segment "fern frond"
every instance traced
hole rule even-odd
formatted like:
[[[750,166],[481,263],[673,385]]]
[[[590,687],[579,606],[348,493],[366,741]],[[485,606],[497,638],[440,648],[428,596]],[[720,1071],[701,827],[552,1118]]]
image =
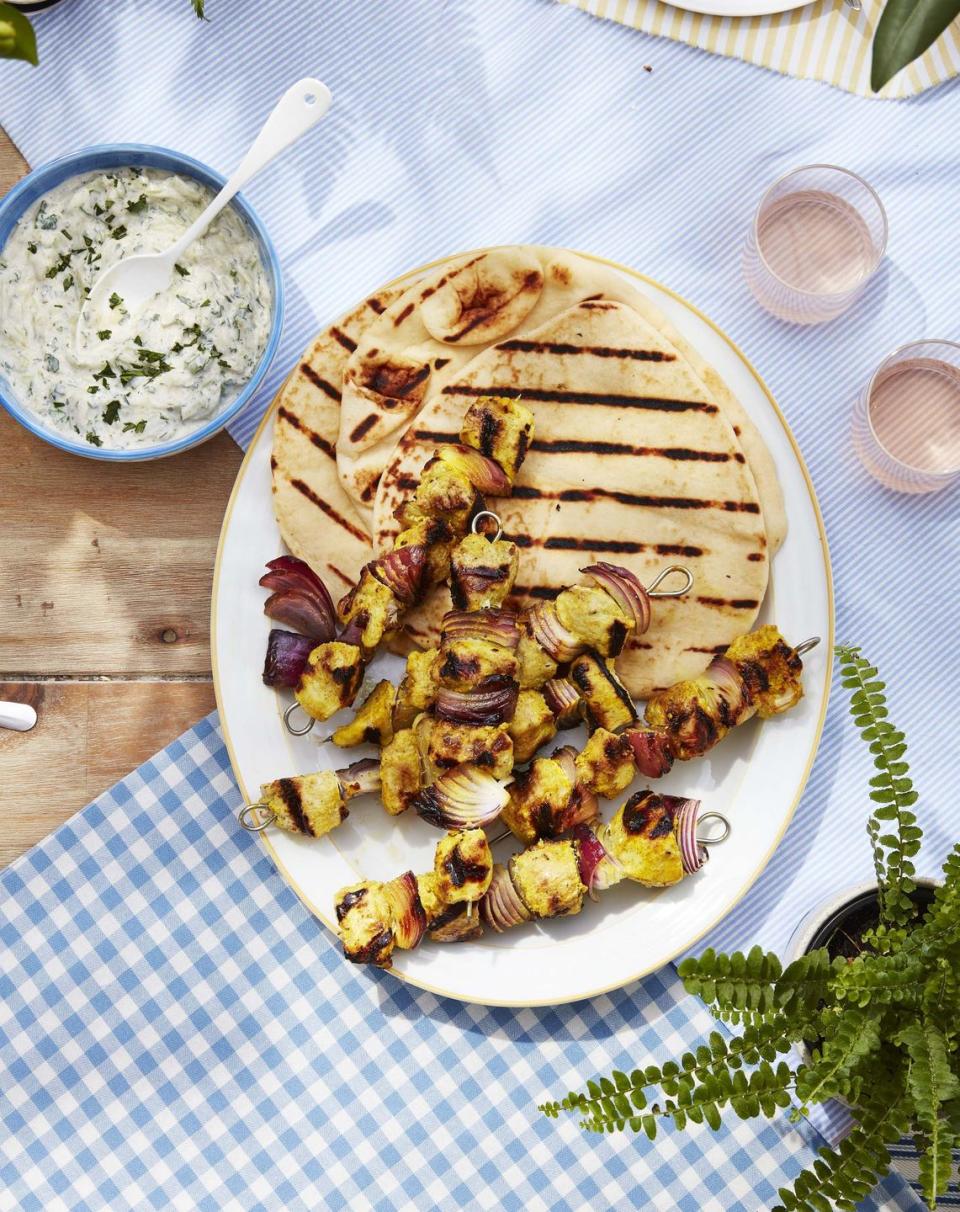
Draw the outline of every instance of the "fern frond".
[[[867,741],[878,773],[870,781],[870,798],[877,804],[867,826],[872,846],[880,893],[881,923],[890,926],[906,926],[913,920],[917,911],[909,895],[915,890],[913,859],[920,849],[922,832],[911,809],[918,797],[909,774],[909,765],[904,759],[906,748],[904,735],[888,720],[884,683],[877,680],[877,669],[861,656],[859,648],[839,645],[836,650],[840,664],[842,685],[851,692],[851,713],[863,739]]]
[[[813,1064],[798,1073],[796,1089],[805,1114],[811,1103],[819,1103],[841,1095],[856,1102],[861,1080],[854,1077],[854,1070],[868,1057],[873,1056],[881,1047],[880,1023],[876,1017],[849,1007],[837,1021],[834,1034],[813,1052]]]
[[[892,1005],[903,1007],[919,1007],[927,972],[921,958],[901,954],[885,955],[866,954],[849,961],[839,960],[834,964],[829,986],[831,994],[839,1001],[865,1007],[871,1004]]]
[[[907,1087],[913,1106],[913,1118],[917,1128],[921,1146],[920,1169],[921,1186],[930,1208],[936,1208],[937,1197],[945,1192],[950,1180],[952,1165],[952,1150],[956,1137],[944,1107],[960,1097],[960,1081],[951,1069],[948,1041],[938,1025],[927,1016],[911,1023],[900,1030],[896,1042],[905,1048],[910,1060],[907,1077]]]
[[[796,1014],[808,1019],[826,997],[833,968],[827,949],[821,948],[802,955],[792,962],[776,981],[775,1000],[784,1012]]]
[[[902,1136],[908,1122],[902,1090],[898,1092],[887,1083],[860,1110],[858,1123],[848,1137],[835,1149],[822,1148],[813,1167],[800,1173],[791,1188],[781,1188],[778,1193],[782,1202],[772,1212],[830,1212],[834,1208],[844,1212],[852,1212],[889,1170],[891,1162],[887,1147]]]
[[[694,1091],[715,1077],[729,1073],[731,1083],[744,1066],[775,1061],[777,1054],[788,1052],[790,1045],[784,1031],[784,1020],[776,1015],[770,1022],[758,1027],[748,1027],[741,1036],[732,1038],[717,1032],[711,1033],[708,1043],[681,1057],[680,1061],[635,1070],[629,1075],[615,1070],[610,1076],[587,1082],[587,1092],[570,1092],[561,1100],[541,1104],[538,1109],[546,1116],[556,1119],[561,1111],[575,1111],[584,1116],[580,1126],[592,1131],[643,1130],[654,1139],[658,1117],[674,1113],[668,1109],[686,1106]],[[646,1091],[652,1087],[657,1087],[674,1102],[648,1109],[649,1100]]]
[[[688,993],[699,996],[709,1004],[714,1002],[721,1011],[745,1012],[749,1015],[764,1015],[775,1008],[774,984],[783,972],[778,957],[772,953],[764,953],[760,947],[755,947],[747,954],[738,951],[730,955],[720,954],[709,948],[696,958],[687,958],[678,967],[678,972]]]

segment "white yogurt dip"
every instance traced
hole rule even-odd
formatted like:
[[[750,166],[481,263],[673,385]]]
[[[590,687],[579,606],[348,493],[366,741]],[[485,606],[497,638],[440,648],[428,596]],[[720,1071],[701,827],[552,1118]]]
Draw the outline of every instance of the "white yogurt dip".
[[[30,408],[46,426],[99,447],[130,448],[174,440],[195,430],[235,397],[254,370],[266,346],[271,322],[272,292],[255,239],[238,213],[228,206],[182,257],[170,288],[152,299],[134,320],[115,293],[78,350],[75,336],[81,305],[100,272],[127,255],[164,250],[180,236],[212,198],[211,192],[193,179],[152,169],[121,168],[70,178],[38,201],[21,217],[0,253],[0,369],[18,402]]]

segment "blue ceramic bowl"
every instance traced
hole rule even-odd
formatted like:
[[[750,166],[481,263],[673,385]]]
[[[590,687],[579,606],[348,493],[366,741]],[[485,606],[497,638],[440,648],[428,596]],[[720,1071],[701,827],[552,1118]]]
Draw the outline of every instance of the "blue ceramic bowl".
[[[278,256],[258,216],[240,194],[230,203],[245,221],[255,239],[273,291],[272,318],[266,347],[253,373],[240,392],[204,424],[179,439],[127,450],[113,450],[74,440],[59,431],[46,427],[37,415],[19,403],[6,379],[0,374],[0,404],[27,429],[55,447],[89,458],[117,462],[143,461],[168,456],[200,444],[222,430],[245,407],[261,383],[276,352],[282,328],[283,312],[283,288]],[[141,144],[109,144],[87,148],[60,158],[30,172],[0,202],[0,251],[18,220],[33,203],[70,177],[127,166],[156,168],[194,178],[217,193],[226,179],[200,162],[173,150]]]

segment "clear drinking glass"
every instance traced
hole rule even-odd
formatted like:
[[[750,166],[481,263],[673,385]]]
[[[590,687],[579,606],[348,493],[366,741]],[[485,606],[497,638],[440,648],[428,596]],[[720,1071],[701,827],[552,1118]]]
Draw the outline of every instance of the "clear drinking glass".
[[[960,478],[960,344],[943,340],[923,340],[901,346],[881,362],[856,402],[853,415],[853,443],[861,460],[868,471],[889,488],[902,492],[927,493],[942,489]]]
[[[830,165],[811,165],[792,170],[774,182],[761,197],[745,242],[743,263],[746,282],[760,304],[782,320],[800,324],[817,324],[838,317],[857,299],[882,260],[887,242],[887,218],[877,193],[855,173]]]

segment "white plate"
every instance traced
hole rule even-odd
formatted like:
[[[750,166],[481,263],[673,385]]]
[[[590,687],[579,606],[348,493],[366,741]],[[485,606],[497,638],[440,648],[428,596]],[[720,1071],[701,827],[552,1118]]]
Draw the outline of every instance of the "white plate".
[[[719,16],[725,16],[741,18],[781,13],[804,7],[810,4],[812,0],[672,0],[673,7],[696,13]]]
[[[394,974],[421,987],[468,1002],[526,1006],[573,1001],[623,985],[658,968],[687,949],[734,907],[761,873],[791,819],[813,762],[826,710],[833,639],[832,590],[826,540],[812,484],[786,423],[756,372],[719,329],[678,296],[646,278],[615,265],[645,291],[726,380],[758,426],[775,459],[786,500],[790,534],[776,559],[761,620],[774,621],[793,642],[818,634],[825,641],[806,658],[805,698],[796,709],[764,725],[754,720],[731,734],[704,760],[681,764],[657,787],[695,797],[731,818],[734,833],[700,873],[672,888],[655,892],[622,883],[575,917],[536,924],[460,946],[425,943],[413,952],[395,952]],[[376,755],[371,749],[341,751],[312,738],[292,738],[283,727],[281,713],[289,699],[265,687],[259,677],[270,623],[262,613],[264,594],[257,583],[266,562],[282,551],[272,507],[270,472],[272,409],[248,450],[226,512],[215,572],[212,615],[213,667],[221,721],[235,773],[246,800],[252,803],[262,782]],[[362,878],[389,878],[408,869],[430,870],[437,834],[412,813],[392,819],[369,797],[356,801],[346,822],[319,841],[272,830],[261,836],[280,871],[308,907],[333,930],[333,898],[338,888]],[[370,677],[395,674],[402,664],[388,655],[375,661]],[[321,736],[333,730],[329,722],[314,729]]]

